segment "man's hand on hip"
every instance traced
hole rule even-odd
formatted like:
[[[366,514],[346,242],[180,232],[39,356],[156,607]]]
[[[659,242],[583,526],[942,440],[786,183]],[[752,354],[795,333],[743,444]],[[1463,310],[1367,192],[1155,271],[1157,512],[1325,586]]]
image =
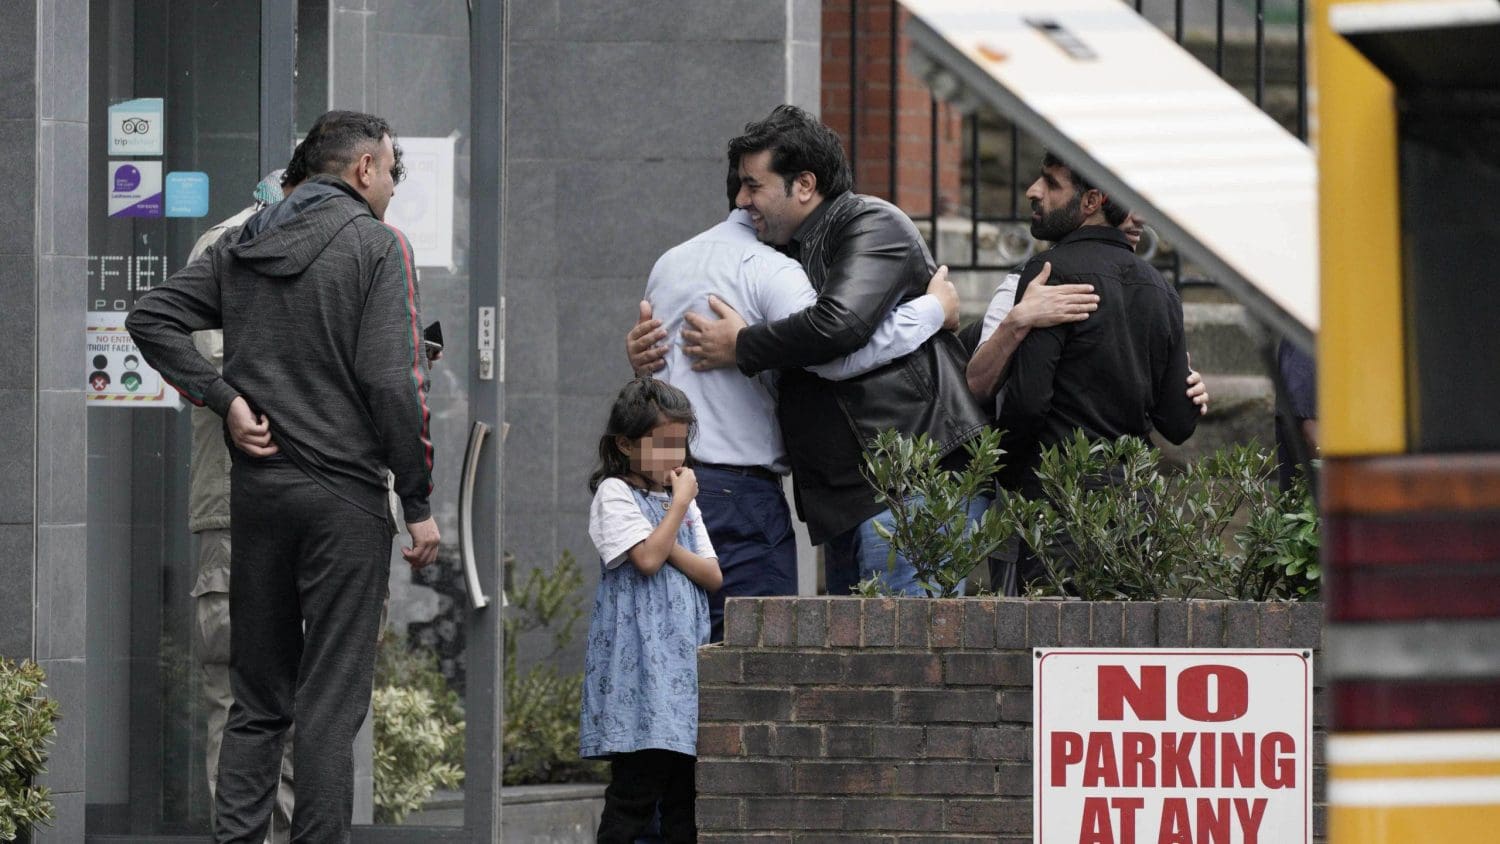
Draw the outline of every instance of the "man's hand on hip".
[[[279,453],[279,447],[272,441],[269,423],[265,416],[255,414],[242,396],[236,396],[231,403],[226,418],[226,423],[232,440],[238,449],[251,456],[259,458],[272,456]]]
[[[403,547],[401,552],[404,559],[415,569],[420,569],[435,561],[440,541],[440,535],[434,519],[430,517],[424,521],[406,524],[412,540],[412,547]]]
[[[715,296],[710,295],[707,302],[719,319],[711,319],[690,311],[683,316],[689,327],[683,328],[682,337],[685,354],[694,359],[693,370],[702,371],[735,366],[737,335],[748,323],[730,306]]]
[[[945,318],[943,328],[950,330],[956,330],[959,326],[959,312],[960,302],[958,293],[955,286],[948,278],[948,266],[940,266],[930,281],[926,293],[936,296],[943,309]]]
[[[638,376],[645,375],[661,370],[665,365],[664,357],[669,349],[664,342],[667,333],[661,327],[661,321],[653,318],[651,303],[643,299],[639,304],[639,315],[637,323],[626,336],[626,352],[633,372]]]

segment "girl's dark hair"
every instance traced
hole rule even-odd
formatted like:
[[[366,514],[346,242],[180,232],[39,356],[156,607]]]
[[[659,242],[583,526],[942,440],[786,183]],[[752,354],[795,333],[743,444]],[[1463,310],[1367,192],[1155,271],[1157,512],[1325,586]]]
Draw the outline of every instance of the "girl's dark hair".
[[[618,437],[637,440],[647,435],[664,417],[667,421],[685,423],[688,428],[688,442],[685,463],[691,463],[691,442],[696,434],[696,418],[688,397],[679,389],[649,376],[633,378],[619,393],[612,408],[606,430],[599,440],[599,463],[589,479],[589,490],[594,493],[603,480],[613,477],[623,477],[633,472],[628,456],[621,451],[616,441]]]

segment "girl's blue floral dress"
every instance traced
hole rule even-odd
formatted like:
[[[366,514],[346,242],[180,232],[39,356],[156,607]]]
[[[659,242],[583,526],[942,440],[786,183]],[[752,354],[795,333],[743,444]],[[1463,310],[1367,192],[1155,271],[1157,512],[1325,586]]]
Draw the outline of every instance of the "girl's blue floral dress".
[[[707,594],[677,568],[665,563],[654,576],[643,576],[628,560],[610,569],[601,561],[601,579],[597,590],[587,642],[580,734],[580,755],[587,759],[646,749],[664,749],[696,756],[698,716],[697,647],[708,642],[710,626]],[[641,510],[653,528],[663,520],[670,500],[666,495],[632,488]],[[699,554],[691,527],[686,518],[675,541]]]

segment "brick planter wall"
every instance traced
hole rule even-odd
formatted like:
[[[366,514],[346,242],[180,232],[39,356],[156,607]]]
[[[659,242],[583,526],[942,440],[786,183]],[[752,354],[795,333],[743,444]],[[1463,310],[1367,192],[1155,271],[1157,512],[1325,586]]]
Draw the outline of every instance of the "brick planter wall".
[[[1101,603],[999,599],[866,599],[850,598],[731,599],[727,605],[725,643],[700,649],[700,719],[697,812],[701,838],[710,842],[947,841],[1031,842],[1032,647],[1251,647],[1320,649],[1322,605],[1224,602]],[[1315,830],[1324,838],[1323,692],[1321,679],[1315,695]]]

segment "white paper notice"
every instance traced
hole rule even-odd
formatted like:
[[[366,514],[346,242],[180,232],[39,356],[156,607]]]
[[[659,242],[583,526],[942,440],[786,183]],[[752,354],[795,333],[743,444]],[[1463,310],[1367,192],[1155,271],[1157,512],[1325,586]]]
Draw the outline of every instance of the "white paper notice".
[[[410,243],[417,266],[448,268],[453,265],[453,239],[455,136],[437,138],[403,137],[397,141],[403,152],[402,160],[406,173],[405,179],[397,186],[395,194],[386,212],[385,221],[401,231]]]

